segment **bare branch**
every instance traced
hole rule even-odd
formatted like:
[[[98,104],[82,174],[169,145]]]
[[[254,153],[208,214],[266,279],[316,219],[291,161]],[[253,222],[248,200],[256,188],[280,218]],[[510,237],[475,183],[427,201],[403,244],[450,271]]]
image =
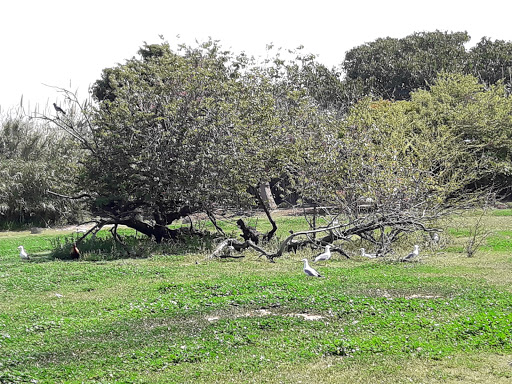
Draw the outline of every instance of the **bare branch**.
[[[74,114],[67,114],[63,116],[56,115],[55,117],[50,117],[44,114],[36,113],[29,118],[41,119],[40,120],[51,122],[78,141],[86,149],[92,153],[96,153],[95,148],[84,135],[82,130],[78,128],[85,126],[92,130],[93,126],[89,118],[88,109],[87,111],[88,105],[87,99],[82,105],[80,102],[76,94],[63,88],[43,84],[49,87],[56,89],[58,92],[63,93],[65,97],[72,105],[77,106],[79,112],[79,117],[83,119],[82,121],[78,120],[78,121],[73,120]]]
[[[212,211],[208,210],[206,210],[206,213],[212,223],[216,229],[221,235],[225,237],[226,236],[224,231],[218,226],[217,221]]]

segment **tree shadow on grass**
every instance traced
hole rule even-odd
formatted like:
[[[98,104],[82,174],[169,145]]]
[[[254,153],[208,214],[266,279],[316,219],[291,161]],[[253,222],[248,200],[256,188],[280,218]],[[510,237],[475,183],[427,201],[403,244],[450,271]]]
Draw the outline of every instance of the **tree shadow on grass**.
[[[180,236],[180,238],[160,243],[156,243],[153,239],[132,235],[124,236],[121,240],[117,240],[112,237],[106,237],[86,238],[78,243],[76,237],[72,235],[62,238],[55,238],[52,242],[52,250],[43,257],[38,259],[38,261],[51,261],[55,260],[70,261],[109,261],[123,259],[148,258],[157,255],[170,255],[183,256],[192,253],[212,251],[214,238],[208,234],[201,237],[193,236]],[[77,243],[80,255],[78,258],[71,252],[74,243]]]

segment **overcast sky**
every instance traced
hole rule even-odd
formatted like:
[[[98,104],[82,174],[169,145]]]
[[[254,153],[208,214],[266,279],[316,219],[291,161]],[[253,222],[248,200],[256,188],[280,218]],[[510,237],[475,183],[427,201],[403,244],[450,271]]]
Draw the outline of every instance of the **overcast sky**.
[[[347,50],[380,37],[404,37],[414,32],[441,30],[446,31],[467,31],[472,38],[471,44],[476,44],[483,36],[512,42],[512,28],[510,22],[512,2],[507,0],[476,1],[472,0],[362,0],[340,1],[262,0],[254,1],[232,0],[80,0],[4,0],[1,7],[0,40],[2,51],[0,62],[0,107],[3,112],[19,104],[22,94],[25,108],[44,108],[46,104],[59,100],[59,95],[54,89],[43,84],[75,90],[85,97],[90,84],[99,78],[102,69],[123,62],[134,55],[143,42],[160,43],[159,34],[173,45],[178,41],[194,44],[195,39],[203,41],[210,37],[220,41],[223,47],[257,56],[263,54],[268,43],[285,48],[294,48],[303,44],[306,52],[317,54],[319,60],[330,67],[341,63]]]

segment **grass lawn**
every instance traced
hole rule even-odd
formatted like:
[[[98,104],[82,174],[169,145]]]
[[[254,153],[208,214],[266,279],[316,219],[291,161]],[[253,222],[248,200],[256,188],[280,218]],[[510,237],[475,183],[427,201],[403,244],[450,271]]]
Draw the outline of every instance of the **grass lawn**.
[[[46,256],[59,233],[45,232],[36,236],[26,232],[0,232],[0,383],[372,383],[512,383],[512,216],[508,210],[485,213],[484,223],[490,234],[475,257],[468,258],[462,252],[476,214],[451,221],[443,235],[444,247],[436,248],[421,244],[419,261],[409,263],[363,259],[356,255],[361,244],[356,240],[345,249],[354,257],[348,260],[336,255],[326,264],[315,266],[326,278],[322,279],[307,277],[302,271],[302,257],[312,258],[316,251],[308,250],[286,255],[272,264],[250,252],[243,260],[207,260],[206,255],[174,246],[171,252],[159,252],[150,258],[90,261],[52,261]],[[286,224],[296,229],[301,226],[298,218],[280,217],[277,222],[283,227],[281,237],[286,236]],[[16,247],[22,243],[32,256],[31,262],[20,261]],[[412,238],[396,252],[403,255],[421,238]]]

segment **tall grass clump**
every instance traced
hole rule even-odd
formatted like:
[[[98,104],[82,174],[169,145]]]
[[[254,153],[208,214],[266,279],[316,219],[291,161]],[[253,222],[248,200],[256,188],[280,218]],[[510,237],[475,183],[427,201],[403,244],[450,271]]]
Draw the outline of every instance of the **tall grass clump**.
[[[51,129],[48,124],[35,122],[24,115],[21,110],[17,110],[0,116],[0,228],[7,229],[13,229],[33,227],[45,227],[58,224],[75,223],[81,220],[85,213],[80,202],[60,198],[49,194],[49,190],[66,195],[72,190],[78,170],[78,160],[80,156],[80,150],[69,138]]]

